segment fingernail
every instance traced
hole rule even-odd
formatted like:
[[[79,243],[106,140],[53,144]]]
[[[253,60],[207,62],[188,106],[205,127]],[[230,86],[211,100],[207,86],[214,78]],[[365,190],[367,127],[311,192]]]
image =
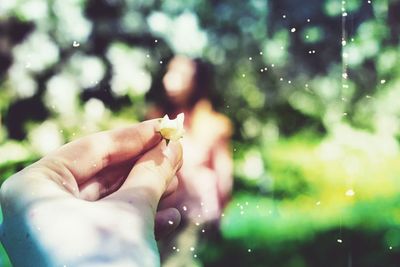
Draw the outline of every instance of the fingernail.
[[[182,149],[181,145],[179,141],[170,141],[168,145],[165,146],[163,150],[163,154],[171,161],[172,165],[177,167],[179,164],[182,158]]]

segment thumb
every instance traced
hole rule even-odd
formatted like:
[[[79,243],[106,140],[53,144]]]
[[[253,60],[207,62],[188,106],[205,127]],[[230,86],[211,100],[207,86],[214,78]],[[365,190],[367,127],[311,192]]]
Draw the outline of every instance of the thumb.
[[[164,140],[147,152],[140,158],[138,160],[131,170],[127,178],[124,182],[119,190],[113,193],[110,197],[129,202],[131,198],[137,198],[139,193],[152,207],[154,214],[158,205],[158,202],[182,164],[182,148],[180,143],[176,141],[170,141],[168,145],[166,145],[166,141]]]

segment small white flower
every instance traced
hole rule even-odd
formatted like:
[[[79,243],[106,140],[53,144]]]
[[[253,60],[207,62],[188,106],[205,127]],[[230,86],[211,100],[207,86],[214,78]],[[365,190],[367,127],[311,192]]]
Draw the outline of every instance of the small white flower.
[[[166,114],[162,119],[160,125],[160,132],[164,139],[171,140],[175,141],[178,140],[183,137],[183,135],[185,132],[183,124],[184,122],[184,115],[185,114],[181,113],[176,117],[176,119],[171,120]]]

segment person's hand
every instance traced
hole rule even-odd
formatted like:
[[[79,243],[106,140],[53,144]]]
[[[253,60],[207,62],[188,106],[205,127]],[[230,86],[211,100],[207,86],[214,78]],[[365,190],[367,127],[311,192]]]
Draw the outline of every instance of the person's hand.
[[[157,206],[161,197],[176,187],[175,175],[182,163],[182,149],[179,142],[169,142],[168,147],[157,131],[158,119],[138,124],[132,127],[94,134],[67,144],[6,180],[1,189],[1,203],[4,219],[1,231],[1,239],[14,266],[159,266],[159,257],[154,234],[155,220],[157,229],[167,231],[179,223],[180,218],[177,210],[167,210],[156,213]]]

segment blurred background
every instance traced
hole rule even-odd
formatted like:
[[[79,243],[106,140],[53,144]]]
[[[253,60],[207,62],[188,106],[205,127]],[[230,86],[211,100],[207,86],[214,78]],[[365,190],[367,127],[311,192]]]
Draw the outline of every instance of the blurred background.
[[[144,119],[151,89],[159,85],[168,61],[175,53],[202,58],[214,64],[216,90],[212,93],[217,110],[230,118],[234,127],[232,146],[234,165],[234,189],[232,199],[222,215],[222,239],[204,241],[193,253],[203,266],[281,266],[289,267],[318,266],[400,266],[400,158],[399,149],[400,127],[400,45],[400,0],[251,0],[247,1],[161,0],[0,0],[0,177],[2,182],[15,172],[66,142],[95,131],[131,124]],[[10,266],[6,254],[1,251],[0,266]]]

